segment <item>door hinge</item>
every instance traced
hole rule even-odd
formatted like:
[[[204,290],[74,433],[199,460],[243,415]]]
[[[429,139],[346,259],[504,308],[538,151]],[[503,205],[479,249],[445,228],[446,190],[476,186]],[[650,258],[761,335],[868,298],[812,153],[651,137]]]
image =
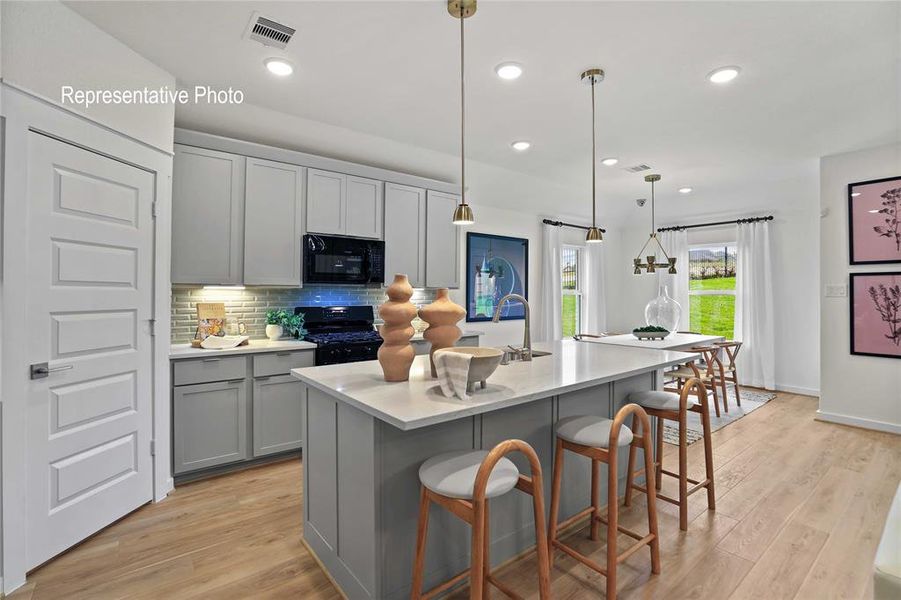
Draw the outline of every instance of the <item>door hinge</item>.
[[[149,333],[153,338],[156,334],[156,329],[155,325],[156,323],[156,319],[150,319],[148,320],[149,328]]]
[[[153,218],[157,218],[158,214],[157,205],[157,201],[153,201],[151,207],[152,205],[152,216]]]
[[[155,440],[150,440],[150,454],[151,456],[155,456]]]

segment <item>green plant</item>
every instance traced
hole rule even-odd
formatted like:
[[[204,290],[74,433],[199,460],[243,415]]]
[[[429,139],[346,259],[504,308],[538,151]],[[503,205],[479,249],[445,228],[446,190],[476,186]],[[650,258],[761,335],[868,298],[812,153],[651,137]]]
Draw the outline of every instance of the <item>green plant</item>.
[[[269,310],[266,314],[266,325],[283,325],[289,316],[287,312],[283,310]]]
[[[633,329],[633,332],[650,333],[670,333],[667,329],[657,326],[646,326]]]
[[[304,315],[302,314],[297,314],[287,315],[283,322],[283,325],[287,333],[296,338],[302,337],[306,335],[307,331],[304,327],[305,319]]]

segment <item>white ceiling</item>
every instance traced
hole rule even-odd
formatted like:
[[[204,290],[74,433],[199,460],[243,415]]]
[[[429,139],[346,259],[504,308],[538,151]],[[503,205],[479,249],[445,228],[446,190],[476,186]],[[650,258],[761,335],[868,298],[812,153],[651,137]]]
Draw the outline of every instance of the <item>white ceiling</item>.
[[[577,77],[585,67],[602,66],[608,76],[598,89],[598,158],[617,155],[621,162],[615,168],[599,166],[599,197],[624,206],[647,192],[641,177],[620,168],[643,161],[664,175],[659,194],[687,203],[723,197],[740,204],[736,189],[758,190],[809,169],[819,156],[899,141],[901,117],[901,2],[495,2],[482,1],[476,15],[466,22],[467,78],[467,155],[473,159],[588,190],[590,183],[590,93]],[[70,2],[69,6],[177,77],[180,84],[243,88],[247,102],[292,115],[451,154],[459,153],[459,28],[441,0],[415,2]],[[240,39],[254,10],[299,30],[285,52]],[[287,55],[296,65],[294,76],[276,80],[261,65],[266,56]],[[713,68],[731,64],[742,66],[741,76],[729,85],[713,86],[704,77]],[[499,81],[492,68],[506,59],[523,63],[525,74],[515,82]],[[514,153],[508,145],[515,139],[530,139],[534,145],[527,153]],[[689,198],[674,191],[685,184],[696,188]],[[579,206],[569,213],[585,214]]]

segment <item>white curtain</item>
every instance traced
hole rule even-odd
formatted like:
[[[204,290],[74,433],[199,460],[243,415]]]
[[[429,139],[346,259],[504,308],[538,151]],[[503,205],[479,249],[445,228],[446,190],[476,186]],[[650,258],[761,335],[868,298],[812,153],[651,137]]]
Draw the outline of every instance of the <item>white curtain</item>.
[[[677,331],[690,331],[689,266],[689,257],[688,238],[686,229],[678,231],[665,231],[658,234],[660,242],[670,257],[675,257],[677,274],[673,275],[668,274],[666,269],[657,270],[658,286],[666,285],[670,296],[678,302],[682,310],[680,320],[677,326]],[[663,257],[658,255],[658,261],[663,262]]]
[[[740,223],[737,228],[736,291],[734,329],[734,339],[743,342],[737,361],[738,373],[742,384],[771,389],[775,387],[774,374],[775,369],[771,250],[770,243],[770,222]]]
[[[562,325],[561,302],[562,287],[561,274],[561,248],[559,230],[556,226],[544,225],[542,232],[541,262],[542,274],[541,302],[540,306],[541,312],[537,326],[538,341],[550,341],[562,339]]]
[[[585,257],[583,291],[582,297],[584,322],[581,333],[597,334],[606,332],[607,328],[606,302],[604,285],[605,273],[605,243],[585,244]]]

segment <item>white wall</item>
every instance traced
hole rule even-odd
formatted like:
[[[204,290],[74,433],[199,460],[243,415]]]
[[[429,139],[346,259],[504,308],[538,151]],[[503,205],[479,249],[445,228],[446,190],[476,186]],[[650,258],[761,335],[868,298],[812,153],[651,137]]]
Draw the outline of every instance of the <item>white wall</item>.
[[[658,202],[658,226],[722,221],[747,216],[771,214],[775,216],[773,223],[773,285],[776,350],[776,388],[815,396],[819,393],[818,276],[815,258],[818,232],[818,188],[816,162],[812,162],[794,176],[760,189],[736,190],[735,197],[710,199],[668,198]],[[630,224],[607,237],[618,240],[610,257],[609,270],[617,277],[608,297],[608,330],[624,332],[644,322],[644,305],[657,294],[656,277],[632,275],[631,261],[649,235],[650,223],[647,204],[643,209],[636,208]],[[735,240],[734,227],[689,230],[689,244]],[[723,212],[720,206],[743,206],[740,212]],[[687,329],[687,320],[680,326]]]
[[[175,90],[175,78],[59,2],[4,0],[0,5],[0,20],[2,47],[0,72],[4,81],[56,102],[61,102],[61,86],[66,85],[86,89],[135,89],[168,87]],[[109,127],[165,151],[172,151],[174,105],[94,105],[89,108],[67,106]]]
[[[820,303],[821,367],[821,396],[818,417],[824,420],[901,433],[901,359],[850,355],[849,297],[825,297],[821,295]],[[820,222],[820,240],[819,255],[822,284],[849,284],[849,272],[900,271],[900,264],[849,266],[848,242],[847,183],[901,175],[901,144],[872,149],[823,157],[820,162],[820,207],[824,214]]]

